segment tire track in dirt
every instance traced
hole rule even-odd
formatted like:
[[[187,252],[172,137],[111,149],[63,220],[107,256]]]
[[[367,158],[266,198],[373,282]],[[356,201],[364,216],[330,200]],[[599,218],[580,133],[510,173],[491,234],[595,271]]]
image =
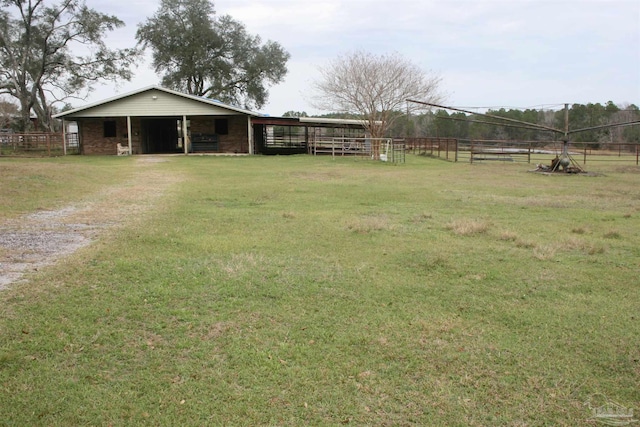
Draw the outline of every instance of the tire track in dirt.
[[[142,214],[152,209],[172,185],[181,181],[184,177],[158,170],[154,165],[168,160],[161,157],[142,156],[136,159],[136,170],[132,179],[125,183],[109,187],[85,200],[54,210],[44,210],[22,216],[0,224],[0,290],[8,288],[11,284],[26,279],[26,275],[59,260],[92,243],[102,234],[117,227],[121,227],[139,219]]]

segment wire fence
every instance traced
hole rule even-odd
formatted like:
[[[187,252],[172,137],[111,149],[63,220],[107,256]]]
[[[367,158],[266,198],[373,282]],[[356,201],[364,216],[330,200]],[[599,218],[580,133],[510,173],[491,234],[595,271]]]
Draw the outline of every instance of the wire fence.
[[[67,154],[77,154],[79,149],[78,133],[66,134],[66,142],[62,133],[0,133],[0,156],[31,157],[48,157],[59,156]]]
[[[562,155],[563,143],[559,141],[518,141],[496,140],[477,140],[446,138],[405,138],[407,151],[413,154],[432,156],[445,160],[456,162],[460,161],[477,162],[512,162],[543,163],[550,162],[554,157]],[[576,161],[585,165],[594,162],[617,162],[640,165],[640,143],[604,143],[588,142],[574,143],[570,142],[568,146],[569,153]]]

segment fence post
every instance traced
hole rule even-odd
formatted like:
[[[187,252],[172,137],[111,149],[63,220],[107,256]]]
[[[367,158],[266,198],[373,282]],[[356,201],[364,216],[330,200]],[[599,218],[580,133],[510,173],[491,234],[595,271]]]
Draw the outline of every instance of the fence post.
[[[469,150],[470,156],[470,163],[473,163],[473,154],[474,150],[473,141],[472,139],[470,142],[470,152]]]
[[[587,148],[585,144],[584,151],[584,156],[583,165],[586,165],[587,153]]]
[[[455,162],[458,162],[458,141],[460,141],[456,138],[455,140],[454,138],[455,152]]]
[[[636,143],[636,163],[637,167],[639,164],[639,160],[640,150],[639,151],[640,144]]]

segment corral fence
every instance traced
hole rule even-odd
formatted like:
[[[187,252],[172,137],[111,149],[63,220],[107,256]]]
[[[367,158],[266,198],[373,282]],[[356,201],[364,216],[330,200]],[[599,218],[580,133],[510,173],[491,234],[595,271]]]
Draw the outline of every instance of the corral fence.
[[[452,138],[436,138],[424,137],[422,138],[405,138],[405,140],[407,151],[413,154],[426,155],[445,159],[446,160],[457,162],[458,160],[458,139]]]
[[[397,163],[404,163],[406,159],[406,145],[404,139],[394,138],[368,138],[346,137],[315,137],[309,144],[309,154],[316,155],[330,155],[334,157],[350,157],[379,160],[386,162]]]
[[[0,132],[0,156],[46,157],[57,156],[68,154],[77,154],[79,149],[78,137],[78,133],[66,133],[66,142],[62,133],[40,133],[36,132],[30,133],[22,133]]]
[[[414,154],[431,156],[454,162],[460,161],[479,162],[510,162],[547,163],[556,156],[561,156],[563,147],[562,141],[518,141],[496,140],[480,140],[445,138],[405,138],[407,151]],[[568,146],[569,153],[575,161],[585,165],[592,162],[618,162],[640,164],[640,144],[634,143],[606,143],[586,142],[576,143],[570,142]]]

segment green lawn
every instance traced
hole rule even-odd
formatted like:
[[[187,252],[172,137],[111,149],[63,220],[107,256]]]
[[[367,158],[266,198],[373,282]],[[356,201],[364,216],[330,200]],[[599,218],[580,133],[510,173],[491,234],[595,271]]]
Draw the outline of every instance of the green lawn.
[[[595,424],[586,402],[615,402],[640,414],[640,168],[633,166],[597,164],[602,176],[549,176],[526,172],[532,165],[453,163],[413,156],[400,166],[358,160],[321,157],[169,157],[148,167],[157,173],[180,176],[156,207],[123,229],[114,230],[89,247],[0,294],[0,426],[270,425],[573,426]],[[0,160],[2,215],[8,217],[32,210],[63,205],[135,176],[136,159],[74,157],[64,159]]]
[[[68,156],[64,157],[45,159],[20,159],[0,157],[0,221],[26,213],[44,209],[50,209],[63,206],[71,202],[81,199],[84,195],[98,193],[106,184],[117,184],[131,177],[134,172],[131,167],[131,160],[124,161],[114,156],[110,157]]]

